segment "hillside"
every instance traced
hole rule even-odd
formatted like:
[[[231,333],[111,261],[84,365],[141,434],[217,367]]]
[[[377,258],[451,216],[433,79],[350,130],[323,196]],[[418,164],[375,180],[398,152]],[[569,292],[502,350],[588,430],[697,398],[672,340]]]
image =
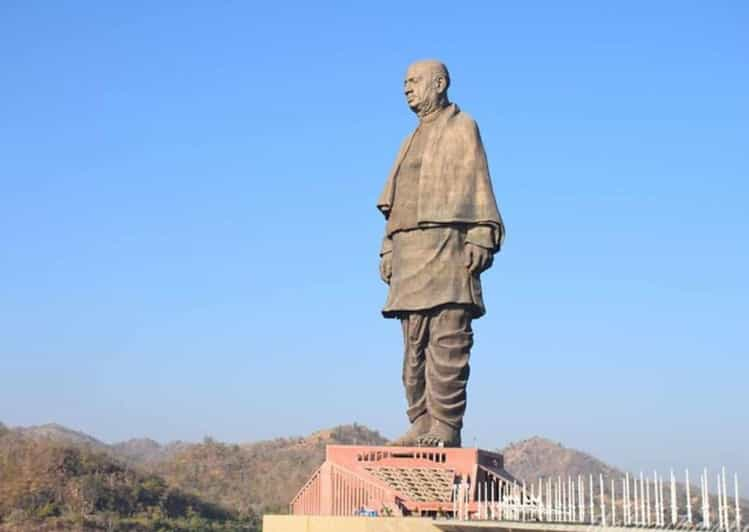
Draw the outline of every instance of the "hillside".
[[[56,441],[51,438],[30,436],[24,431],[13,431],[0,426],[0,530],[51,530],[55,529],[118,530],[154,530],[159,528],[173,530],[257,530],[257,516],[250,513],[240,515],[171,486],[160,476],[135,471],[112,459],[108,454],[92,450],[86,440],[75,443]]]
[[[317,432],[305,438],[283,438],[250,444],[236,445],[222,443],[207,439],[202,443],[186,447],[168,460],[150,465],[151,470],[161,475],[171,484],[192,493],[199,493],[208,500],[241,513],[251,509],[258,512],[272,511],[285,512],[289,502],[310,475],[324,460],[326,444],[346,444],[381,445],[388,441],[378,433],[360,425],[354,424]]]
[[[134,438],[123,442],[119,442],[108,446],[107,451],[129,464],[134,465],[142,465],[151,464],[164,461],[169,459],[177,453],[193,445],[188,443],[179,441],[173,442],[163,445],[149,438]]]
[[[586,477],[591,474],[595,477],[602,473],[606,477],[620,477],[623,473],[617,469],[581,451],[567,448],[560,444],[538,436],[512,443],[500,451],[504,456],[506,469],[516,477],[530,481],[534,481],[540,477],[546,478],[561,476],[573,476],[582,475]]]

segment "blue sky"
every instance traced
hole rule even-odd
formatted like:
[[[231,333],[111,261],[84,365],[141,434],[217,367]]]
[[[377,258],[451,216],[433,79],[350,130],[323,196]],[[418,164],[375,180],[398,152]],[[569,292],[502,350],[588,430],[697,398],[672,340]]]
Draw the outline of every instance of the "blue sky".
[[[400,378],[401,342],[398,324],[379,315],[387,291],[376,273],[383,219],[373,206],[399,145],[416,122],[402,98],[402,78],[409,61],[430,57],[442,58],[452,71],[451,98],[479,122],[508,234],[505,247],[484,279],[488,314],[477,322],[464,441],[491,448],[538,433],[631,469],[725,464],[749,477],[747,393],[748,252],[749,100],[749,6],[742,2],[705,2],[267,3],[228,2],[3,2],[0,6],[0,191],[0,420],[14,426],[56,421],[111,442],[145,434],[158,440],[215,438],[240,442],[299,433],[357,420],[393,438],[407,426]]]

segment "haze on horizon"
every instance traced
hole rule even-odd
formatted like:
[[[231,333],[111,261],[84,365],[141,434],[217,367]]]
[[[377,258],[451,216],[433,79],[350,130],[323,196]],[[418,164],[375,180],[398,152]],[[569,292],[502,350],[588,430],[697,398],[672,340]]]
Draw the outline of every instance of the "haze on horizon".
[[[0,125],[0,422],[23,426],[55,422],[111,442],[144,435],[163,442],[177,439],[241,441],[296,435],[356,420],[392,438],[405,428],[399,325],[379,316],[386,292],[376,273],[382,220],[373,206],[402,138],[415,126],[402,94],[402,74],[412,60],[436,56],[451,68],[451,99],[478,120],[508,234],[506,244],[484,281],[488,314],[477,322],[464,442],[494,448],[538,433],[629,470],[726,466],[743,474],[744,493],[749,492],[749,417],[747,413],[748,209],[749,72],[746,59],[749,6],[737,1],[708,6],[637,1],[615,6],[591,2],[486,5],[293,3],[201,5],[172,2],[111,5],[80,1],[56,5],[5,2],[0,8],[3,119]]]

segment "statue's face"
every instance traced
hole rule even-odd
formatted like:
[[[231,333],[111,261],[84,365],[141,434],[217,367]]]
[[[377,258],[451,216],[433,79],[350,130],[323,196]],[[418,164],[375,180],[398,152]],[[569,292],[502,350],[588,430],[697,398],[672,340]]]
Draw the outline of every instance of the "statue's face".
[[[412,111],[418,114],[423,114],[433,109],[437,106],[440,94],[438,88],[438,83],[436,83],[433,70],[426,64],[417,63],[409,66],[404,83],[404,91],[407,102]]]

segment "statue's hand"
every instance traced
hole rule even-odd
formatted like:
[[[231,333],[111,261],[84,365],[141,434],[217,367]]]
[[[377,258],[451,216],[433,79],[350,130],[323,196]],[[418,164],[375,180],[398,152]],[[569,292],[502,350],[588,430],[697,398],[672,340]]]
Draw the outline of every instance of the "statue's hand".
[[[493,255],[490,250],[481,246],[466,241],[466,260],[465,264],[471,274],[475,274],[483,272],[491,266],[493,261]]]
[[[392,275],[392,253],[387,253],[382,255],[380,263],[380,274],[381,278],[386,284],[390,284],[390,279]]]

